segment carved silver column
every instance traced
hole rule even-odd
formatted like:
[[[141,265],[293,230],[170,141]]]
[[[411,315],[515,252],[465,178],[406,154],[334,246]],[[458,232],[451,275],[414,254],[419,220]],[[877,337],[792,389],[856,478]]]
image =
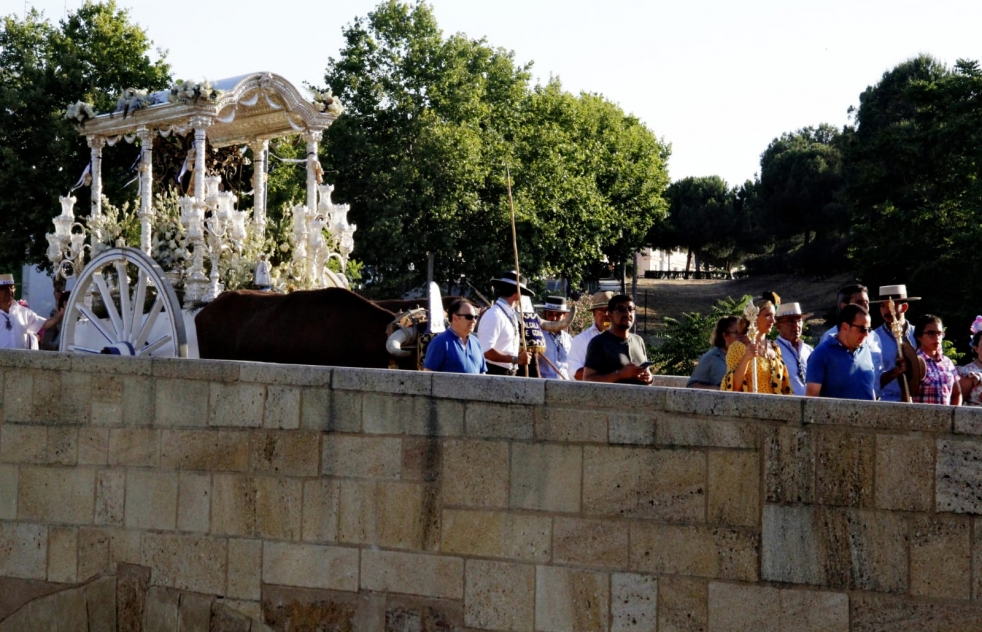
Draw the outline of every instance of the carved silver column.
[[[101,174],[102,150],[106,143],[106,138],[95,136],[88,136],[87,141],[91,156],[90,161],[91,169],[90,174],[91,178],[90,191],[91,198],[90,209],[90,218],[97,221],[101,216],[102,179]],[[93,246],[102,240],[101,230],[95,227],[92,231],[90,245]]]
[[[141,156],[138,169],[140,178],[141,194],[139,215],[141,226],[141,249],[150,256],[152,239],[152,222],[154,215],[152,204],[152,144],[153,132],[142,126],[137,129],[137,134],[141,144]]]
[[[259,235],[264,235],[267,224],[266,193],[268,140],[254,142],[250,146],[254,168],[253,175],[253,224]]]
[[[205,158],[207,149],[206,142],[206,131],[212,120],[204,117],[195,117],[190,120],[195,134],[194,191],[194,209],[188,212],[197,229],[189,232],[188,237],[192,247],[193,254],[191,268],[185,287],[185,300],[186,304],[201,300],[207,292],[209,283],[208,278],[203,271],[205,248],[204,222],[206,187],[205,174],[206,166]]]

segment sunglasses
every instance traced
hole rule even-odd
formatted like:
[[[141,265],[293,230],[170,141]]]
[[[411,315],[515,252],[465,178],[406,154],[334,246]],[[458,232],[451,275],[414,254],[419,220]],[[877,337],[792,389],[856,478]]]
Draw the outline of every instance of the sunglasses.
[[[617,313],[622,314],[634,313],[636,311],[636,307],[630,306],[618,305],[614,309]]]
[[[469,321],[475,320],[478,317],[474,314],[460,314],[458,313],[453,315],[458,316],[465,319]]]
[[[848,323],[849,326],[857,329],[868,335],[869,333],[873,331],[873,329],[874,328],[857,325],[850,323]]]

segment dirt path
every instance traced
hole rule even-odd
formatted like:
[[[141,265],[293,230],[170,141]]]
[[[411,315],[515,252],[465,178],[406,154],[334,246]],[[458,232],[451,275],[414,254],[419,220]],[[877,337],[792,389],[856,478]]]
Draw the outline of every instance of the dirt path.
[[[727,297],[738,299],[746,295],[759,296],[765,291],[774,291],[786,302],[798,301],[805,312],[815,312],[815,318],[821,319],[834,305],[838,289],[851,281],[847,275],[823,280],[782,275],[772,275],[732,280],[675,280],[639,279],[637,303],[639,309],[646,318],[643,326],[639,315],[639,328],[643,328],[642,333],[658,334],[663,328],[663,317],[680,318],[684,312],[708,313],[717,300]]]

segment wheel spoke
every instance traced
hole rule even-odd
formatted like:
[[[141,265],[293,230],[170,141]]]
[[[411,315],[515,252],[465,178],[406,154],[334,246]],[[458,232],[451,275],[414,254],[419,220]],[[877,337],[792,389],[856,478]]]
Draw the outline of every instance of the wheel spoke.
[[[69,345],[68,348],[69,351],[85,352],[86,353],[100,354],[102,350],[95,349],[74,345]]]
[[[105,307],[110,320],[115,330],[117,338],[111,342],[117,342],[121,339],[122,327],[121,320],[111,293],[100,270],[95,274],[93,279],[99,289]]]
[[[139,309],[142,317],[142,309],[145,302],[147,283],[147,275],[139,270],[137,284],[134,301],[134,317],[130,323],[129,329],[126,332],[126,340],[132,342],[134,330],[136,325],[137,318],[135,318],[137,309]]]
[[[163,312],[165,306],[162,295],[158,294],[154,303],[146,315],[146,318],[140,331],[133,343],[134,348],[142,347],[145,344],[156,321],[158,316]]]
[[[82,303],[78,303],[77,306],[78,311],[88,318],[91,325],[110,343],[114,343],[118,342],[109,332],[105,327],[101,319],[97,318],[91,310]]]
[[[136,355],[141,356],[150,354],[172,340],[171,336],[168,334],[143,347],[136,349]]]
[[[122,319],[122,327],[120,330],[120,340],[128,340],[129,333],[132,329],[132,323],[134,315],[131,306],[131,301],[128,276],[125,261],[115,261],[115,268],[117,272],[120,303],[120,308]],[[136,274],[141,275],[139,268]]]

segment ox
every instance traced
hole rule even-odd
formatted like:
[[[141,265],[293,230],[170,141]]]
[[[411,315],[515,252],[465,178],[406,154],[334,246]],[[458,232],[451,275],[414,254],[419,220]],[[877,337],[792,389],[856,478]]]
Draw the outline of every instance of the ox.
[[[386,349],[387,327],[397,316],[345,288],[330,288],[282,294],[245,290],[224,293],[201,310],[195,318],[200,358],[368,368],[387,368],[392,360],[397,361],[399,368],[414,369],[416,365],[415,353],[405,358],[393,358]]]

